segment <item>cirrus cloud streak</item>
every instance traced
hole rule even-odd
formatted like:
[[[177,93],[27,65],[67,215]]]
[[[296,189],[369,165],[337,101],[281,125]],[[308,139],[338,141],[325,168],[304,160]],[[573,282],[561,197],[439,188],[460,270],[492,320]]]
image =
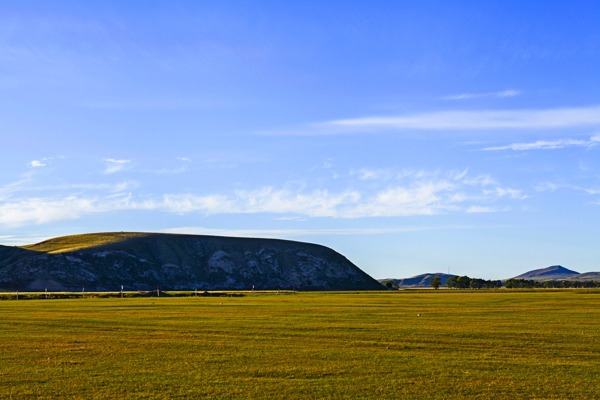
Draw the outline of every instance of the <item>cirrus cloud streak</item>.
[[[481,98],[502,98],[515,97],[520,95],[521,91],[513,89],[508,89],[506,90],[493,92],[477,93],[463,93],[444,97],[444,99],[449,100],[465,100]]]
[[[592,147],[600,144],[600,134],[592,136],[588,139],[570,139],[548,140],[539,140],[534,142],[522,143],[517,143],[501,146],[495,146],[483,148],[484,151],[498,151],[511,150],[516,151],[539,150],[549,150],[560,149],[570,147]]]
[[[314,134],[341,133],[350,131],[391,130],[485,130],[508,129],[549,129],[586,126],[600,126],[600,106],[595,106],[564,108],[512,110],[492,110],[472,111],[450,110],[391,116],[378,116],[332,120],[320,123],[314,125]]]

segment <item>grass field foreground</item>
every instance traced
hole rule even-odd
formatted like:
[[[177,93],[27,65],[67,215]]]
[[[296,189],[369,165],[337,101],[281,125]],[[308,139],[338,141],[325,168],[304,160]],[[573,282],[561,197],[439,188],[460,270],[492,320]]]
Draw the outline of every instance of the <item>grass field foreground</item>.
[[[73,398],[99,399],[130,398],[286,398],[370,398],[451,399],[468,398],[587,399],[600,398],[600,291],[584,290],[515,292],[507,291],[428,291],[424,292],[255,294],[239,297],[88,298],[56,300],[0,301],[0,399]]]

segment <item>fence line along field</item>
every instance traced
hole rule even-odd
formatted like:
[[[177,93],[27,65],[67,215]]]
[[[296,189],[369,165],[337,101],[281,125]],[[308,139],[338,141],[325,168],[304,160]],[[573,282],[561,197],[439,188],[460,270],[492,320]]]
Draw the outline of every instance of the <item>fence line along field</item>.
[[[426,399],[501,398],[588,399],[600,397],[600,291],[590,290],[513,292],[503,291],[453,291],[267,294],[249,293],[241,297],[81,298],[76,299],[0,301],[0,399],[59,398],[113,399],[118,398],[267,398],[271,399],[316,398],[397,398]]]

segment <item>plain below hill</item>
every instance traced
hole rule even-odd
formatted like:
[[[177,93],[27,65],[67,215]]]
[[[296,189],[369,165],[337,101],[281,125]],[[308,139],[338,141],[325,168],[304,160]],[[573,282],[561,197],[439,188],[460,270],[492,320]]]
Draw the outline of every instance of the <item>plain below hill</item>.
[[[30,245],[18,247],[0,246],[0,290],[74,290],[109,291],[120,290],[121,286],[126,290],[152,290],[158,287],[162,290],[246,290],[253,289],[332,290],[379,290],[384,289],[378,282],[336,251],[321,245],[287,240],[168,234],[115,232],[65,236]]]

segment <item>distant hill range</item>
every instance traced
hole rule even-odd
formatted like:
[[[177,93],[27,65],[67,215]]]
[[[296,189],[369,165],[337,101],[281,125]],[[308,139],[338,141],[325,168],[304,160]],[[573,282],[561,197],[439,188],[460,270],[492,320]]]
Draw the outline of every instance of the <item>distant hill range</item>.
[[[521,279],[539,281],[539,282],[556,280],[573,281],[600,281],[600,272],[594,272],[580,273],[558,265],[545,268],[536,269],[510,279]],[[455,275],[440,273],[427,273],[408,278],[399,279],[391,278],[378,280],[380,283],[389,288],[397,289],[421,288],[431,288],[431,278],[436,275],[441,277],[441,286],[446,286],[446,282],[448,278],[459,275]]]
[[[566,268],[559,265],[550,266],[550,267],[533,270],[512,278],[515,279],[522,279],[539,281],[558,280],[582,281],[591,280],[600,281],[600,272],[594,272],[580,273]]]
[[[342,255],[329,248],[320,245],[286,240],[147,233],[98,233],[68,236],[51,239],[37,244],[17,247],[0,246],[0,290],[74,290],[117,291],[123,286],[125,290],[193,290],[246,290],[253,289],[338,290],[379,290],[383,288],[377,281],[361,270]]]

